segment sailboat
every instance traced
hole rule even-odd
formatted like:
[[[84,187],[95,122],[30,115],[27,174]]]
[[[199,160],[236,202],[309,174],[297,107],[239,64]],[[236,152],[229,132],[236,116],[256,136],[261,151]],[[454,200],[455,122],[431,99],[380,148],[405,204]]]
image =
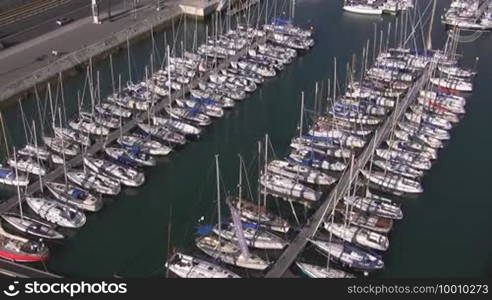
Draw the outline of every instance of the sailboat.
[[[29,183],[29,177],[25,175],[19,175],[16,168],[9,168],[5,167],[0,163],[0,183],[3,184],[17,186],[27,186]],[[2,133],[6,149],[6,153],[10,153],[9,152],[7,141],[7,138],[5,134],[5,130],[2,115],[0,111],[0,120],[2,128]],[[14,165],[17,165],[16,158],[17,156],[14,148]]]
[[[41,163],[36,161],[36,160],[31,157],[21,157],[17,154],[13,156],[15,157],[11,157],[7,162],[11,167],[16,168],[20,171],[33,174],[36,175],[42,176],[46,175],[47,171],[45,167],[41,165]]]
[[[8,185],[19,186],[26,186],[29,184],[29,180],[28,176],[16,174],[11,168],[5,168],[0,165],[0,183]]]
[[[44,135],[43,140],[46,146],[53,151],[60,154],[62,153],[65,155],[69,156],[73,156],[77,155],[80,151],[80,147],[76,144],[59,137],[53,137],[45,136]]]
[[[212,263],[187,255],[177,252],[166,262],[165,266],[172,272],[181,278],[240,278],[240,276],[224,268]]]
[[[376,232],[381,233],[388,233],[392,229],[393,223],[392,219],[382,217],[366,213],[352,209],[347,209],[344,205],[340,205],[341,203],[337,206],[336,211],[342,215],[350,224],[363,228]]]
[[[368,197],[352,196],[346,196],[342,199],[344,203],[353,207],[359,210],[367,213],[376,215],[387,218],[394,219],[403,219],[403,213],[401,208],[393,204],[381,201],[375,198]]]
[[[72,185],[67,183],[47,182],[46,181],[45,185],[55,198],[64,203],[67,203],[80,209],[94,212],[100,210],[102,206],[102,200],[83,189]]]
[[[321,172],[321,171],[302,165],[292,163],[288,161],[276,160],[272,160],[268,165],[268,171],[286,177],[304,182],[304,183],[320,185],[330,185],[334,183],[337,179]]]
[[[355,276],[349,273],[339,269],[325,267],[306,263],[298,261],[297,260],[296,264],[303,273],[312,278],[355,278]]]
[[[164,156],[169,154],[172,150],[172,148],[160,142],[151,139],[149,135],[138,134],[134,134],[121,136],[117,139],[117,143],[123,147],[128,148],[138,147],[141,151],[151,155],[162,155]]]
[[[119,182],[101,174],[97,174],[89,170],[78,170],[74,171],[67,172],[67,178],[76,184],[86,189],[93,190],[97,192],[102,194],[113,195],[117,195],[121,190],[121,186]]]
[[[87,147],[91,145],[91,141],[89,137],[80,133],[79,131],[76,131],[70,128],[58,127],[54,126],[53,129],[55,136],[75,142]]]
[[[288,232],[290,228],[288,221],[267,211],[266,205],[260,205],[260,191],[258,191],[258,204],[256,204],[243,198],[242,187],[242,170],[246,171],[241,155],[239,155],[240,164],[239,169],[238,197],[234,199],[229,199],[236,209],[238,210],[242,220],[248,222],[256,223],[256,224],[269,230],[284,233]],[[263,197],[267,197],[265,193]],[[259,166],[259,172],[261,172],[260,168]]]
[[[48,198],[26,197],[26,201],[31,209],[42,218],[48,221],[63,227],[74,228],[79,228],[83,226],[86,222],[86,218],[85,214],[75,208]]]
[[[23,211],[21,199],[20,188],[17,184],[17,194],[19,206],[19,216],[12,213],[6,214],[2,214],[1,216],[5,221],[18,230],[22,232],[43,238],[54,239],[61,239],[65,237],[56,231],[52,225],[47,223],[42,222],[36,219],[25,216]],[[17,176],[17,168],[15,172]],[[15,154],[15,147],[14,152]]]
[[[139,147],[126,148],[108,147],[104,149],[105,153],[110,157],[117,161],[125,163],[126,162],[133,162],[129,165],[144,166],[156,166],[156,160],[150,155],[141,151]]]
[[[361,170],[361,173],[371,182],[383,188],[393,190],[399,192],[411,194],[415,194],[422,193],[423,189],[420,183],[416,181],[409,179],[399,175],[393,174],[387,174],[380,172],[369,172],[365,170]]]
[[[389,246],[389,242],[388,238],[384,235],[380,233],[373,232],[367,229],[354,226],[337,223],[325,222],[324,226],[327,231],[331,233],[338,238],[348,242],[355,243],[361,246],[370,248],[381,251],[386,251]]]
[[[39,242],[27,239],[23,237],[11,234],[5,231],[0,224],[0,257],[4,259],[16,262],[36,262],[43,261],[47,259],[49,255],[49,250],[44,243]]]
[[[137,187],[142,185],[145,181],[145,177],[144,173],[138,171],[132,168],[121,166],[123,165],[116,164],[103,159],[99,159],[87,156],[83,158],[84,165],[96,173],[102,172],[106,176],[108,176],[117,180],[121,183],[127,186],[133,187]]]
[[[228,202],[229,207],[235,223],[237,226],[235,231],[236,239],[234,242],[228,240],[224,240],[219,227],[219,231],[217,235],[209,234],[213,229],[209,226],[199,228],[199,232],[200,236],[196,239],[195,243],[198,248],[208,255],[225,263],[248,269],[263,270],[268,267],[268,263],[267,263],[259,257],[250,253],[247,247],[240,223],[239,216],[232,206],[231,202]],[[217,203],[219,220],[219,224],[221,224],[220,215],[220,180],[218,162],[218,155],[215,156],[216,166],[217,188]],[[239,247],[235,246],[239,243]]]
[[[379,255],[358,248],[347,243],[335,242],[330,242],[319,240],[311,240],[309,241],[324,254],[329,255],[330,259],[337,261],[351,268],[364,271],[372,271],[379,270],[384,268],[384,263]]]

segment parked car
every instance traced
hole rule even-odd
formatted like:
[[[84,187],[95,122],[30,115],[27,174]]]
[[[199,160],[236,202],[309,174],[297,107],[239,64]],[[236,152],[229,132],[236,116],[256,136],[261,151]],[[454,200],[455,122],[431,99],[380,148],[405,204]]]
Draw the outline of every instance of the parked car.
[[[56,24],[59,26],[62,26],[66,24],[71,22],[72,20],[71,18],[65,17],[61,17],[56,20]]]

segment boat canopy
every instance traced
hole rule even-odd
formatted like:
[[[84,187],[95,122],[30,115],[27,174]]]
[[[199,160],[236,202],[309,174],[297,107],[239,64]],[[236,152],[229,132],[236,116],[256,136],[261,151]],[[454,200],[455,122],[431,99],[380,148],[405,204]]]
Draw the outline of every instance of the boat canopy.
[[[293,20],[291,18],[287,19],[278,17],[273,20],[273,24],[276,25],[291,25],[293,24]]]
[[[192,96],[192,99],[195,101],[204,104],[215,105],[219,104],[217,103],[219,102],[211,98],[201,98]]]
[[[77,189],[73,189],[71,193],[71,196],[76,199],[82,199],[84,195],[84,192],[81,190]]]
[[[213,230],[213,226],[211,225],[203,225],[198,227],[196,233],[197,235],[204,236],[210,234]]]
[[[10,169],[6,169],[2,168],[1,170],[0,168],[0,176],[1,178],[5,178],[9,176],[12,172],[12,170]]]

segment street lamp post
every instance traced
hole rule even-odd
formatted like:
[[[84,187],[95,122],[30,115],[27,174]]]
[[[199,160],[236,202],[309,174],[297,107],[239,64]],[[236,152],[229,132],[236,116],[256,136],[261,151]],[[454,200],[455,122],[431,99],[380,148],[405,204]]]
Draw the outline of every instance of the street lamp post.
[[[93,21],[94,24],[101,24],[100,20],[99,19],[99,1],[97,0],[91,0],[92,2],[92,6],[91,4],[92,9],[92,13]]]

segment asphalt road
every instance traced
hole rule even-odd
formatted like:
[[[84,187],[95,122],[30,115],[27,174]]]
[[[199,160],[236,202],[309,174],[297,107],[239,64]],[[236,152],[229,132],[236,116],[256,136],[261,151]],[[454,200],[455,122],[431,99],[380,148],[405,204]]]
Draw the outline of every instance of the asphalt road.
[[[90,0],[73,0],[67,3],[18,22],[0,27],[0,40],[7,48],[29,40],[60,28],[55,22],[59,17],[67,17],[77,21],[91,16],[91,4]],[[108,17],[108,11],[112,10],[112,15],[118,18],[114,15],[119,11],[132,9],[133,0],[102,0],[100,7],[100,18],[104,19]],[[155,3],[155,0],[140,0],[140,6]]]
[[[107,7],[101,7],[100,12],[100,17],[102,24],[92,24],[92,18],[89,17],[91,7],[87,7],[86,17],[81,16],[76,20],[59,28],[54,23],[58,16],[52,15],[53,19],[49,21],[44,20],[44,24],[37,16],[38,25],[35,29],[19,32],[11,38],[19,41],[16,45],[6,49],[0,50],[0,90],[10,83],[16,82],[22,78],[46,66],[58,58],[51,56],[51,50],[56,49],[62,56],[105,39],[109,36],[145,19],[149,16],[156,13],[155,6],[155,0],[141,0],[135,19],[131,7],[132,0],[124,0],[112,6],[113,17],[110,23],[107,19]],[[166,7],[176,7],[177,0],[167,1]],[[83,14],[84,8],[79,10],[70,12]],[[70,13],[65,6],[64,16]],[[166,13],[163,9],[161,13]]]

